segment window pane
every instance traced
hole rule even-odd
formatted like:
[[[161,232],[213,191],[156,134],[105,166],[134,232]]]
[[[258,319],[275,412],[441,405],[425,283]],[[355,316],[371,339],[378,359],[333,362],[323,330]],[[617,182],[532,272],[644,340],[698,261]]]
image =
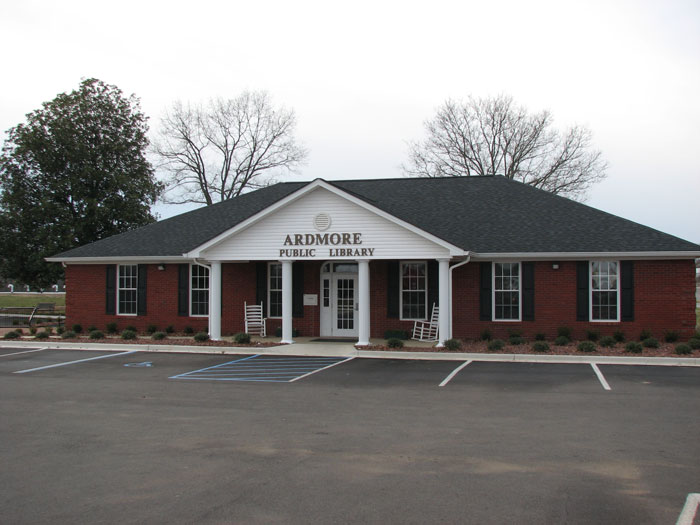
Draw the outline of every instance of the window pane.
[[[427,315],[426,297],[427,291],[427,264],[424,262],[407,262],[401,264],[401,298],[402,306],[401,317],[404,319],[425,319]]]
[[[494,305],[494,318],[498,320],[515,320],[519,319],[520,280],[519,275],[520,267],[518,263],[494,263],[494,289],[493,293]]]

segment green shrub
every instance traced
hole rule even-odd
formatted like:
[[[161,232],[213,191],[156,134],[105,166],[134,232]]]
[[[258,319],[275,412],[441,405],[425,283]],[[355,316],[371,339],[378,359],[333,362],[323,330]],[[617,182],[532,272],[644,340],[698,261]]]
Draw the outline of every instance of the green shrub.
[[[565,337],[569,340],[571,340],[572,336],[572,330],[571,328],[566,326],[562,326],[557,329],[557,336],[560,337]]]
[[[509,339],[509,344],[514,345],[522,345],[526,343],[526,339],[520,336],[511,336]]]
[[[167,334],[171,334],[175,332],[175,329],[173,325],[168,325],[165,330],[165,331]]]
[[[625,336],[623,332],[621,331],[615,331],[613,335],[614,339],[618,342],[621,343],[625,341]]]
[[[205,342],[209,340],[209,336],[208,333],[204,332],[200,332],[194,335],[194,340],[197,342]]]
[[[152,334],[151,338],[154,340],[162,340],[166,338],[166,333],[164,332],[156,332]]]
[[[121,334],[121,338],[125,340],[131,340],[136,339],[136,333],[134,330],[126,329],[124,330],[123,330]]]
[[[62,333],[61,336],[64,339],[71,339],[76,338],[76,333],[70,330]]]
[[[679,333],[676,331],[671,330],[669,331],[665,331],[664,334],[664,338],[665,342],[672,343],[677,342],[679,338]]]
[[[45,330],[50,336],[53,332],[53,328],[51,327],[45,327]]]
[[[30,327],[30,334],[32,335],[36,335],[37,332],[37,328],[35,327]]]
[[[492,334],[490,330],[486,329],[484,329],[483,331],[482,329],[480,336],[480,340],[484,341],[488,341],[492,340]]]
[[[614,347],[617,343],[616,339],[612,336],[605,336],[600,339],[599,344],[601,347],[610,348]]]
[[[522,337],[522,330],[513,328],[509,329],[508,328],[508,332],[509,338],[516,337]]]
[[[570,343],[570,339],[568,337],[564,336],[559,336],[555,339],[554,344],[558,346],[566,346]]]
[[[645,329],[640,332],[639,340],[642,341],[643,341],[652,337],[652,334],[650,330],[646,329]]]
[[[148,334],[152,334],[158,331],[157,326],[153,324],[148,324],[150,325],[147,325],[146,331]]]
[[[139,331],[132,325],[127,325],[125,328],[125,330],[126,330],[132,331],[136,333]]]
[[[648,337],[650,338],[647,338],[642,341],[642,345],[647,348],[659,348],[659,344],[658,340],[652,337]]]
[[[409,337],[409,333],[405,330],[391,329],[384,332],[384,339],[396,339],[407,340]]]
[[[577,349],[578,351],[585,352],[592,352],[596,351],[596,345],[594,342],[589,340],[590,341],[583,341],[578,344]]]
[[[11,331],[4,334],[3,339],[9,339],[7,340],[14,339],[18,339],[20,336],[20,334],[15,331]]]
[[[546,335],[543,333],[536,333],[534,338],[535,338],[536,341],[545,341],[546,339]]]
[[[444,348],[450,351],[456,351],[461,349],[462,345],[461,341],[458,339],[451,338],[453,339],[449,339],[444,342]]]
[[[75,333],[75,334],[79,334],[82,333],[83,330],[82,325],[78,324],[73,324],[75,325],[72,325],[71,331]]]
[[[700,338],[699,338],[694,337],[689,340],[687,344],[693,349],[695,350],[700,349]]]
[[[588,341],[597,342],[600,337],[600,332],[597,330],[587,330],[586,333],[586,337]]]
[[[106,324],[106,332],[109,334],[115,334],[118,332],[118,328],[117,323],[113,322],[111,322]]]
[[[56,332],[58,335],[62,335],[64,333],[65,329],[63,326],[59,326],[56,328]]]
[[[190,335],[194,333],[194,329],[190,326],[185,326],[184,329],[184,333],[188,335]]]
[[[43,330],[43,331],[36,333],[35,338],[38,339],[48,339],[50,335],[47,331]]]
[[[90,333],[94,331],[97,331],[97,327],[93,325],[90,325],[87,330],[88,333]]]
[[[547,342],[541,340],[537,340],[532,346],[533,351],[541,352],[545,352],[549,351],[550,348]]]
[[[391,338],[387,340],[387,347],[392,348],[401,348],[405,345],[404,344],[402,340],[397,338]]]
[[[234,342],[238,344],[250,344],[251,340],[251,338],[250,334],[246,333],[236,333],[234,337]]]
[[[16,328],[17,329],[13,330],[21,336],[24,333],[22,328]]]
[[[501,350],[505,347],[505,342],[502,340],[498,339],[494,339],[489,342],[487,346],[487,349],[492,351],[496,351]]]
[[[691,347],[687,344],[682,343],[675,346],[675,353],[679,355],[685,355],[693,353]]]
[[[641,353],[643,349],[641,343],[634,341],[630,342],[625,345],[625,351],[629,353]]]
[[[104,333],[98,330],[92,330],[89,334],[89,338],[97,340],[98,339],[103,339],[104,337]]]

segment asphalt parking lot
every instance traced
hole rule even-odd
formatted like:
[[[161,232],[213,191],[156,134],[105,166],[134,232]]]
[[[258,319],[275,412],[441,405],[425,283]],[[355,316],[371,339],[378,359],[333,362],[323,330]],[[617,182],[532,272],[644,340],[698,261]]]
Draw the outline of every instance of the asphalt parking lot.
[[[369,359],[299,360],[249,356],[81,351],[0,348],[0,505],[3,523],[115,522],[192,523],[676,523],[689,493],[700,493],[700,368],[599,365],[600,378],[589,364],[541,364]],[[201,380],[182,380],[196,371]]]

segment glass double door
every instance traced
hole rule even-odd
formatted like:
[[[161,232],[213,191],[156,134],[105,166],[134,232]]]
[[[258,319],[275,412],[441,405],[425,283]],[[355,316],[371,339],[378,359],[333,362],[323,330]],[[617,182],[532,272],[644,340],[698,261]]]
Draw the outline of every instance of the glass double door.
[[[321,299],[320,332],[321,336],[332,337],[356,337],[358,333],[358,276],[356,263],[326,263],[323,267],[321,274],[321,288],[322,292]]]
[[[357,321],[357,275],[350,275],[334,274],[331,279],[332,285],[331,301],[332,305],[332,310],[333,336],[358,336]]]

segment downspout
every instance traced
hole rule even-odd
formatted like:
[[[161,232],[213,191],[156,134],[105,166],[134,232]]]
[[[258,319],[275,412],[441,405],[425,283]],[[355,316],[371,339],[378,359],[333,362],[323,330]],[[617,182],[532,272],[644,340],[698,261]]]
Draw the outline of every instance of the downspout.
[[[452,275],[453,270],[457,268],[470,262],[471,254],[469,253],[466,259],[450,267],[449,272],[449,284],[448,282],[449,290],[449,333],[447,339],[451,339],[453,330],[453,311],[452,302],[453,292],[452,279]]]

